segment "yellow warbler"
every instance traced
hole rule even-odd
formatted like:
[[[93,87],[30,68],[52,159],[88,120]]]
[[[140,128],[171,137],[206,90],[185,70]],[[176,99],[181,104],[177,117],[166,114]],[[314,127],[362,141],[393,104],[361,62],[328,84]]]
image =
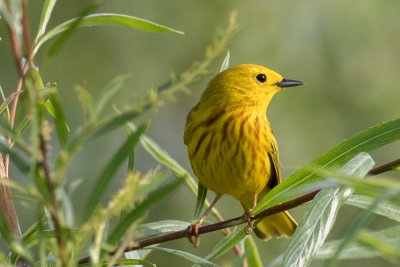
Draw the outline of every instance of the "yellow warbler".
[[[188,236],[191,236],[193,230],[196,237],[195,246],[199,244],[198,229],[211,209],[223,194],[228,194],[239,200],[245,210],[245,218],[250,219],[250,212],[257,203],[257,198],[261,199],[272,188],[281,182],[281,176],[277,143],[266,115],[267,108],[272,98],[277,92],[286,87],[296,86],[304,84],[300,81],[285,79],[279,74],[265,67],[249,64],[242,64],[230,68],[218,74],[209,84],[198,103],[188,114],[184,136],[184,142],[188,148],[188,154],[194,173],[201,184],[210,190],[214,191],[216,196],[210,207],[199,221],[188,228]],[[255,232],[258,237],[265,240],[271,237],[290,237],[295,229],[297,224],[288,212],[282,212],[265,218],[256,223]],[[252,229],[254,223],[249,220],[249,233]]]

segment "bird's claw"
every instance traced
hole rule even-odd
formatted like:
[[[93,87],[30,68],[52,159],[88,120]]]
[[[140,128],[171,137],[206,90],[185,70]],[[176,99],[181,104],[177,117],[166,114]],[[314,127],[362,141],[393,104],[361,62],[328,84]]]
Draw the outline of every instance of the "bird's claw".
[[[187,237],[190,243],[194,245],[194,247],[198,247],[199,243],[200,243],[200,239],[199,235],[198,230],[201,225],[202,224],[196,223],[188,226],[186,234],[187,234]],[[195,237],[195,239],[193,241],[192,235],[196,236]]]
[[[251,216],[252,217],[250,213],[250,210],[246,210],[243,215],[243,219],[248,221],[248,226],[246,230],[246,233],[247,235],[251,233],[255,227],[254,224],[254,220],[251,220]]]

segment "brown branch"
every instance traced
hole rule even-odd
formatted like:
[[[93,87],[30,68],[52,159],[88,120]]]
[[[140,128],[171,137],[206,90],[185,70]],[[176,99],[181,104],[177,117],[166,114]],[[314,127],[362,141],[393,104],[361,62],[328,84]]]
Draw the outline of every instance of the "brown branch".
[[[10,124],[13,128],[19,96],[22,90],[23,78],[27,72],[29,59],[26,61],[24,67],[21,66],[22,60],[22,52],[21,47],[18,41],[18,37],[11,25],[7,25],[10,37],[14,60],[16,65],[19,76],[18,84],[15,93],[12,110],[10,118]],[[1,199],[1,207],[0,209],[12,233],[17,236],[22,237],[21,232],[10,188],[4,184],[1,187],[0,197]],[[23,1],[22,5],[23,13],[22,20],[25,45],[28,52],[26,54],[30,53],[31,46],[29,24],[27,14],[26,1]],[[0,163],[1,179],[9,179],[9,155],[5,155],[3,160],[0,153]],[[11,15],[10,0],[4,0],[8,11]],[[11,143],[11,139],[9,137],[7,142]]]
[[[32,50],[32,43],[30,29],[28,16],[27,7],[27,0],[23,0],[22,3],[22,18],[23,32],[23,36],[25,48],[25,57],[28,58],[29,58]]]
[[[393,161],[392,161],[388,163],[375,168],[371,170],[370,170],[368,174],[372,175],[376,175],[385,172],[390,171],[394,169],[398,166],[400,165],[400,159],[398,159]]]
[[[304,195],[282,203],[271,207],[264,210],[251,218],[255,220],[278,213],[284,211],[291,209],[312,200],[320,191],[322,189],[319,189]],[[138,241],[132,243],[124,252],[127,252],[139,249],[153,245],[163,243],[165,242],[187,237],[187,229],[183,230]],[[238,217],[216,223],[200,227],[198,230],[199,235],[206,233],[215,231],[234,226],[249,222],[246,220],[244,220],[242,216]],[[369,175],[374,175],[382,173],[391,170],[400,163],[400,158],[387,164],[377,167],[373,169],[368,172]],[[89,263],[91,257],[86,257],[78,260],[78,264]]]
[[[20,237],[22,236],[19,225],[14,204],[10,187],[5,183],[2,182],[0,185],[0,210],[12,234]],[[0,155],[0,179],[9,180],[5,173],[5,168],[1,154]]]
[[[20,76],[22,75],[22,71],[21,64],[22,54],[21,49],[18,43],[18,39],[16,34],[13,30],[10,25],[8,25],[8,29],[10,37],[11,44],[12,46],[14,59],[17,69],[18,72]]]

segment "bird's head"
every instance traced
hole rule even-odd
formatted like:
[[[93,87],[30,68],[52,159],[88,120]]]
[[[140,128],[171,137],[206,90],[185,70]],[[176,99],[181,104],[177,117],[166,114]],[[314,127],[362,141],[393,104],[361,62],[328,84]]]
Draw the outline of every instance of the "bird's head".
[[[282,78],[282,76],[274,71],[259,65],[247,64],[242,64],[230,68],[218,74],[210,83],[203,96],[209,98],[214,98],[213,101],[217,100],[220,104],[248,107],[248,106],[265,111],[273,96],[279,91],[284,88],[294,86],[303,85],[304,83],[300,81]]]

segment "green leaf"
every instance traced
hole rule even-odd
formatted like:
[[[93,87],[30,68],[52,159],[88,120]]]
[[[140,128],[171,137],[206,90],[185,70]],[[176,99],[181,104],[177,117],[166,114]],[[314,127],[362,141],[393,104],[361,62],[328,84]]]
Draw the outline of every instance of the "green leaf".
[[[57,1],[58,0],[46,0],[43,6],[41,17],[39,24],[38,31],[36,35],[34,43],[37,43],[38,39],[45,33],[47,25],[49,21],[54,7]]]
[[[29,163],[13,149],[10,149],[9,145],[6,139],[2,138],[0,138],[0,152],[4,154],[9,154],[11,160],[18,168],[21,172],[26,174],[27,173],[29,172]]]
[[[172,254],[176,255],[194,263],[198,264],[202,266],[211,267],[217,267],[219,266],[207,260],[187,252],[177,250],[173,249],[158,247],[150,247],[150,249],[162,251]]]
[[[198,188],[197,199],[195,209],[194,217],[193,221],[197,221],[199,219],[202,209],[203,209],[207,194],[207,188],[203,186],[199,181],[198,183]]]
[[[150,193],[148,195],[145,200],[141,202],[131,211],[125,215],[125,216],[112,231],[107,240],[109,244],[116,244],[133,223],[140,218],[144,213],[148,211],[149,207],[160,200],[164,197],[172,192],[179,186],[183,179],[175,179],[170,182],[162,186]]]
[[[128,121],[143,113],[131,110],[129,110],[116,115],[112,116],[99,122],[96,122],[92,127],[93,131],[94,130],[88,138],[88,140],[92,140],[108,133],[115,129],[124,124]]]
[[[6,137],[10,137],[13,140],[17,139],[17,134],[14,129],[10,126],[9,122],[2,118],[0,118],[0,133]]]
[[[141,144],[146,151],[158,162],[166,167],[172,171],[174,175],[178,178],[183,178],[186,186],[195,194],[197,193],[197,184],[188,172],[187,170],[186,170],[163,149],[155,142],[144,134],[140,139]],[[214,207],[211,212],[213,214],[221,218],[222,217],[216,208]],[[128,123],[130,128],[135,131],[136,127],[133,123]],[[205,206],[208,207],[210,206],[210,202],[205,199]]]
[[[229,50],[228,50],[223,62],[220,69],[220,72],[222,72],[228,69],[229,67],[230,55]]]
[[[360,152],[368,152],[398,140],[400,137],[400,119],[380,124],[355,135],[316,159],[295,173],[271,190],[258,204],[251,214],[256,214],[265,209],[285,201],[300,196],[289,193],[296,187],[321,180],[323,178],[317,173],[321,170],[328,167],[333,168],[340,167]]]
[[[6,110],[8,114],[9,117],[10,113],[9,115],[9,109],[8,105],[13,101],[18,94],[15,92],[11,94],[11,95],[6,98],[4,98],[4,94],[2,89],[0,85],[0,92],[3,99],[3,103],[0,106],[0,114],[1,114]]]
[[[248,266],[261,267],[263,266],[257,247],[252,237],[251,236],[247,236],[249,237],[245,239],[244,243],[245,253],[247,256],[247,260]]]
[[[163,221],[160,221],[144,224],[137,227],[136,230],[135,234],[137,234],[138,238],[139,239],[143,239],[163,234],[179,231],[183,229],[186,229],[190,224],[187,222],[180,221],[174,220],[167,220]]]
[[[0,109],[0,115],[4,110],[5,109],[7,112],[7,121],[10,121],[10,111],[8,105],[14,98],[13,96],[12,99],[10,99],[11,95],[7,98],[6,98],[3,90],[0,84],[0,95],[3,101],[3,102]],[[4,107],[3,106],[4,104]]]
[[[27,260],[32,262],[33,258],[30,252],[26,247],[21,241],[21,240],[12,234],[2,213],[0,213],[0,230],[1,236],[7,244],[13,251],[13,253],[14,253],[22,257]]]
[[[388,201],[384,201],[384,202],[379,203],[377,207],[373,210],[374,212],[375,213],[393,220],[400,222],[400,206],[395,204]],[[375,201],[375,198],[367,196],[359,195],[352,195],[346,200],[345,204],[355,206],[360,208],[365,209],[369,208],[371,204]]]
[[[352,241],[340,255],[338,259],[356,259],[369,258],[388,255],[391,256],[395,255],[400,256],[400,226],[395,226],[380,231],[372,232],[363,231],[358,235],[357,239]],[[343,238],[339,240],[331,241],[326,243],[321,247],[317,253],[314,258],[317,259],[328,259],[332,257],[337,250],[340,243],[343,242]],[[366,243],[366,237],[371,240],[373,237],[375,245],[370,243],[371,242]]]
[[[355,216],[353,216],[353,219],[347,227],[344,237],[339,244],[337,249],[329,262],[329,266],[337,266],[337,262],[339,259],[341,254],[345,249],[357,236],[361,229],[365,226],[372,215],[375,208],[382,202],[394,194],[398,195],[398,191],[394,192],[389,191],[382,194],[376,198],[374,202],[370,204],[368,208],[360,212]]]
[[[1,1],[0,2],[0,15],[1,19],[4,19],[5,21],[12,30],[16,35],[16,41],[19,46],[21,46],[22,37],[23,31],[23,26],[21,22],[22,16],[22,0],[7,1],[3,0]]]
[[[79,85],[75,87],[76,92],[77,91],[79,99],[82,103],[83,106],[84,104],[84,109],[87,109],[88,113],[89,113],[90,117],[93,117],[95,113],[96,108],[95,105],[95,101],[90,93],[83,87]]]
[[[81,10],[76,18],[68,26],[60,35],[55,41],[50,48],[48,54],[49,58],[54,58],[54,57],[62,48],[70,38],[75,31],[80,25],[85,16],[89,15],[89,14],[95,10],[100,6],[100,2],[92,2]]]
[[[114,266],[151,266],[155,267],[157,265],[150,262],[144,260],[138,259],[119,259]],[[79,266],[93,266],[90,262],[88,263],[83,263],[77,265]],[[109,266],[107,261],[105,261],[99,266]]]
[[[152,252],[151,251],[150,249],[141,249],[139,250],[135,250],[127,252],[124,253],[125,258],[130,259],[145,259],[148,254]]]
[[[213,260],[217,258],[225,253],[232,248],[247,236],[246,232],[245,230],[241,228],[240,230],[233,231],[232,233],[226,236],[220,241],[218,243],[213,249],[205,258],[205,259],[209,260]]]
[[[133,149],[129,154],[128,159],[127,173],[128,172],[133,172],[134,168],[134,156],[135,154]],[[128,124],[126,121],[125,125],[126,123],[126,128],[128,136],[132,135],[131,134],[131,132],[128,126]]]
[[[176,160],[175,160],[169,155],[167,151],[163,150],[159,145],[149,138],[147,136],[143,135],[140,140],[142,145],[145,149],[156,161],[165,166],[173,172],[175,176],[179,177],[183,177],[189,174],[188,173]],[[131,130],[135,130],[136,126],[132,123],[128,123],[128,124],[131,129]],[[195,193],[198,190],[196,189]]]
[[[121,75],[116,77],[113,80],[107,84],[100,95],[99,99],[96,104],[96,109],[94,114],[94,118],[91,120],[95,120],[100,114],[104,109],[104,108],[109,101],[122,87],[124,83],[129,76],[130,75]]]
[[[352,189],[347,187],[339,186],[334,186],[325,188],[318,193],[307,209],[293,236],[291,238],[288,247],[283,256],[283,266],[308,266],[312,257],[323,244],[335,221],[338,210],[348,196],[352,194]],[[340,172],[357,177],[364,177],[373,166],[375,161],[366,153],[360,153],[341,168]]]
[[[141,197],[146,194],[155,187],[163,182],[170,174],[170,172],[168,171],[162,171],[164,172],[160,172],[153,175],[152,175],[144,184],[142,180],[141,183],[136,187],[135,192],[135,198],[137,199]]]
[[[147,128],[147,124],[144,124],[138,128],[138,129],[133,135],[129,136],[125,143],[118,150],[107,165],[101,171],[99,176],[96,180],[85,206],[84,212],[83,221],[87,221],[97,206],[101,198],[108,187],[115,173],[126,158],[139,141],[139,137],[145,132]]]
[[[46,101],[46,107],[48,111],[50,109],[49,104],[52,108],[53,112],[54,112],[53,117],[55,121],[56,129],[58,137],[58,140],[62,148],[65,149],[67,148],[68,140],[69,128],[65,120],[64,112],[63,112],[60,101],[57,95],[55,94],[50,94],[49,98],[49,102]]]
[[[123,15],[119,14],[105,13],[100,14],[94,14],[83,17],[80,21],[78,27],[85,27],[103,25],[107,25],[127,27],[151,32],[172,32],[176,33],[183,34],[183,32],[161,25],[147,20],[131,16]],[[33,51],[33,55],[35,55],[40,47],[45,42],[57,35],[67,30],[75,23],[78,18],[74,18],[59,25],[54,28],[41,37],[38,41]]]
[[[17,136],[21,136],[27,129],[30,125],[32,121],[30,119],[26,118],[25,118],[19,123],[18,124],[15,128],[15,133],[16,131]]]

